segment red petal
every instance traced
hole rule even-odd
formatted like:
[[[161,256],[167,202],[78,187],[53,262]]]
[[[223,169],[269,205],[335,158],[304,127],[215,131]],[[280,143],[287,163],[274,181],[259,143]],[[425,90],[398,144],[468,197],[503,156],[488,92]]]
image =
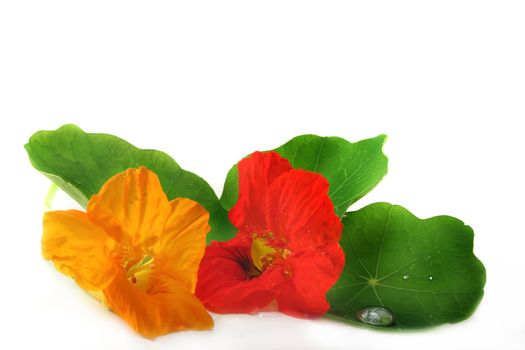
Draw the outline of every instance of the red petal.
[[[265,233],[267,227],[265,216],[265,210],[268,190],[272,182],[281,175],[292,169],[290,163],[275,152],[255,152],[250,156],[242,160],[238,164],[239,178],[239,197],[237,203],[229,212],[229,218],[233,225],[237,227],[240,231],[250,233]]]
[[[338,242],[341,235],[342,225],[335,213],[333,205],[328,195],[329,184],[323,176],[309,171],[294,169],[282,175],[273,182],[269,190],[266,214],[267,223],[270,231],[286,240],[287,247],[293,251],[323,246],[328,243]]]
[[[332,243],[318,250],[306,250],[301,252],[287,260],[291,276],[288,283],[283,284],[279,289],[279,293],[277,297],[278,310],[291,316],[304,318],[321,316],[328,311],[329,305],[326,299],[326,293],[335,283],[338,279],[342,271],[344,264],[344,254],[338,243]]]
[[[251,313],[263,310],[275,299],[274,287],[283,280],[280,270],[267,270],[258,277],[250,279],[246,272],[247,265],[251,263],[250,253],[251,241],[246,235],[240,235],[226,242],[213,242],[207,248],[200,265],[196,293],[208,310],[219,313]]]

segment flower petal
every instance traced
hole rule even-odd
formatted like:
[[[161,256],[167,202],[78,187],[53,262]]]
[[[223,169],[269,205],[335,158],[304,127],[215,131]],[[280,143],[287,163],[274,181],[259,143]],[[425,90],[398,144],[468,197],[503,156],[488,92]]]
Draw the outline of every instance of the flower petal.
[[[155,262],[164,272],[171,273],[172,277],[176,277],[183,284],[193,293],[195,289],[199,265],[204,253],[206,245],[206,235],[210,228],[208,224],[209,214],[203,207],[196,202],[192,200],[184,198],[179,198],[170,202],[170,211],[164,231],[164,233],[153,247],[153,253],[155,257]]]
[[[329,242],[338,242],[341,235],[342,225],[335,213],[333,205],[328,195],[329,184],[325,178],[318,174],[304,170],[294,169],[282,175],[273,182],[269,190],[266,212],[266,218],[270,231],[276,235],[284,238],[289,249],[293,250],[319,247]]]
[[[251,278],[246,271],[251,263],[250,257],[251,239],[242,235],[225,242],[213,242],[206,248],[206,252],[201,262],[196,290],[196,294],[203,302],[210,311],[221,313],[251,313],[263,310],[275,299],[274,287],[283,281],[282,273],[278,269],[264,271],[260,276]]]
[[[344,264],[344,254],[338,243],[333,243],[320,250],[316,250],[312,249],[303,251],[296,256],[287,260],[291,274],[289,281],[281,286],[277,298],[278,310],[291,316],[303,318],[317,317],[321,316],[328,311],[329,305],[326,299],[326,293],[335,283],[338,279],[342,271]]]
[[[152,338],[179,330],[203,330],[213,327],[213,320],[197,297],[191,293],[188,289],[170,276],[161,272],[152,273],[146,291],[138,288],[128,281],[124,274],[119,274],[108,286],[104,291],[104,300],[108,307],[127,322],[134,330],[146,337]]]
[[[293,168],[288,161],[275,152],[255,152],[250,156],[242,160],[238,164],[239,178],[239,197],[237,202],[233,208],[229,211],[229,218],[233,225],[237,227],[241,232],[254,233],[264,233],[267,227],[265,216],[265,210],[268,190],[271,184],[276,178]]]
[[[90,199],[87,210],[89,217],[119,242],[123,242],[135,247],[147,247],[153,244],[163,232],[166,221],[170,211],[170,206],[156,174],[145,167],[140,167],[136,169],[129,169],[110,178],[103,186],[99,192]]]
[[[42,246],[43,257],[53,261],[57,269],[66,275],[72,277],[83,288],[90,291],[103,289],[114,277],[116,268],[110,258],[112,247],[115,243],[106,233],[105,231],[90,221],[89,217],[85,213],[76,210],[52,211],[44,214]]]

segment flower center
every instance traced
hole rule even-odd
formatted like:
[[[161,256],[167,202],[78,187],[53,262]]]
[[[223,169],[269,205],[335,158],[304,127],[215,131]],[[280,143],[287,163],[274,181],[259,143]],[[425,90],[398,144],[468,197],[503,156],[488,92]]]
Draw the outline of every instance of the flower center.
[[[292,253],[289,249],[282,247],[277,247],[270,244],[268,240],[273,240],[273,233],[269,233],[261,236],[254,234],[252,238],[251,255],[252,263],[247,270],[247,274],[251,277],[257,277],[268,268],[286,259]]]
[[[145,288],[147,284],[151,270],[154,266],[154,258],[150,256],[144,256],[142,260],[140,260],[128,267],[125,266],[127,272],[127,276],[128,280],[134,284],[139,288]]]

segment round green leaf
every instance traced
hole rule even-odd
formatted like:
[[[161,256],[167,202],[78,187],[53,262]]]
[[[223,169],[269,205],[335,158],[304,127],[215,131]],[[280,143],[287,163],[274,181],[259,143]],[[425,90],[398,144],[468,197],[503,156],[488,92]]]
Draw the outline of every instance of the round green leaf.
[[[329,312],[334,315],[355,321],[359,311],[365,308],[377,306],[385,308],[394,314],[395,327],[406,328],[417,328],[461,321],[470,316],[482,298],[485,281],[485,268],[473,253],[473,230],[458,219],[447,216],[439,216],[426,219],[419,219],[402,207],[386,203],[375,203],[357,211],[347,213],[343,219],[344,229],[341,242],[346,258],[345,268],[339,280],[327,295],[331,308]]]
[[[62,189],[69,194],[78,202],[85,207],[92,195],[97,193],[105,182],[114,175],[127,169],[142,166],[146,166],[157,174],[169,200],[180,197],[193,199],[205,207],[210,213],[210,222],[211,230],[207,237],[208,242],[212,240],[224,240],[232,237],[235,230],[227,218],[227,213],[220,204],[218,198],[211,187],[201,177],[183,169],[170,157],[161,151],[140,149],[117,137],[109,134],[86,133],[74,125],[65,125],[54,131],[40,131],[34,134],[25,146],[34,167],[48,177]]]

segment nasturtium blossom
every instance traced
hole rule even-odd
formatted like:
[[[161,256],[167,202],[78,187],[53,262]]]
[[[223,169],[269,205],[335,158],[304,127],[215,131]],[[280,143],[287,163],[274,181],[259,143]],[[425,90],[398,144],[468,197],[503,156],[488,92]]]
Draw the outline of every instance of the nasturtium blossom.
[[[74,210],[46,212],[44,218],[44,229],[42,243],[42,251],[45,258],[53,261],[58,270],[74,279],[78,285],[100,300],[141,335],[151,338],[178,330],[191,329],[199,330],[212,328],[214,322],[194,293],[198,267],[205,250],[205,235],[209,231],[208,220],[209,214],[203,207],[190,199],[180,198],[168,201],[156,174],[144,167],[129,169],[114,176],[105,183],[99,192],[90,199],[86,212]]]
[[[261,311],[278,310],[289,315],[299,317],[317,317],[322,315],[330,308],[325,295],[337,280],[344,266],[344,254],[338,243],[341,235],[342,225],[335,213],[333,205],[328,195],[329,184],[323,176],[312,172],[293,168],[289,162],[274,152],[256,152],[239,162],[239,199],[229,213],[229,219],[239,231],[234,238],[225,242],[213,242],[207,248],[200,266],[196,294],[210,311],[221,313],[251,313]]]

